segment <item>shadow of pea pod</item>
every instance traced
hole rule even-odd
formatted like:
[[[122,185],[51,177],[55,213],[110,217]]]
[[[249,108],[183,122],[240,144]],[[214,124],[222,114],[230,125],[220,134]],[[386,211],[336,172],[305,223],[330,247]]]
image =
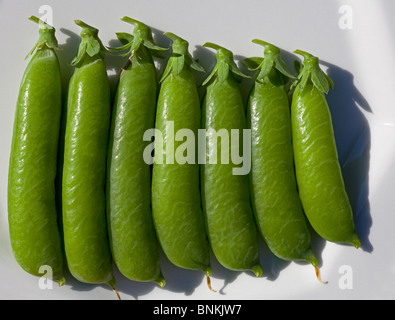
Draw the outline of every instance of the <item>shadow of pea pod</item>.
[[[129,57],[123,57],[118,54],[116,54],[108,51],[104,59],[109,79],[112,97],[111,101],[113,102],[114,100],[116,90],[122,69],[126,63]],[[108,44],[103,44],[107,47],[118,47],[122,46],[121,42],[117,39],[114,38],[109,40]]]
[[[157,70],[158,83],[162,76],[164,70],[170,57],[172,52],[171,48],[172,40],[164,35],[165,31],[150,27],[151,29],[154,42],[157,46],[164,48],[168,48],[170,49],[161,51],[165,57],[163,58],[154,58],[154,60]]]
[[[191,296],[194,292],[197,287],[206,282],[206,277],[202,271],[198,270],[192,270],[181,268],[173,264],[169,261],[165,255],[162,250],[160,250],[161,258],[161,264],[162,272],[166,282],[166,285],[160,290],[167,290],[173,292],[179,293],[183,293],[187,296]],[[209,287],[206,291],[210,292]]]
[[[159,285],[153,282],[146,282],[134,281],[129,279],[122,275],[114,263],[114,276],[116,280],[116,288],[120,295],[122,300],[130,300],[131,296],[135,300],[139,300],[139,297],[144,296],[148,294]]]
[[[80,35],[68,29],[60,28],[60,31],[68,37],[65,43],[60,43],[59,46],[61,50],[56,51],[57,55],[58,55],[61,72],[62,80],[62,88],[64,99],[66,102],[69,81],[73,73],[75,68],[71,64],[71,62],[77,54],[81,39]]]
[[[327,68],[326,73],[334,81],[334,86],[327,95],[327,99],[331,114],[339,160],[341,166],[347,193],[353,210],[356,229],[361,242],[361,247],[364,251],[373,252],[373,247],[369,240],[369,235],[372,224],[372,219],[370,211],[369,196],[369,179],[370,149],[371,137],[369,123],[360,108],[371,114],[372,111],[368,103],[361,93],[354,85],[354,76],[348,71],[328,62],[320,60],[320,63]]]
[[[211,260],[212,274],[211,281],[213,289],[217,291],[215,292],[220,295],[226,295],[226,287],[237,279],[237,277],[242,273],[239,271],[235,271],[227,269],[218,262],[218,261],[211,250]]]
[[[260,247],[260,261],[262,268],[263,272],[262,277],[264,277],[270,281],[275,281],[279,276],[282,270],[286,268],[292,261],[287,261],[279,258],[272,253],[261,236],[259,237]]]

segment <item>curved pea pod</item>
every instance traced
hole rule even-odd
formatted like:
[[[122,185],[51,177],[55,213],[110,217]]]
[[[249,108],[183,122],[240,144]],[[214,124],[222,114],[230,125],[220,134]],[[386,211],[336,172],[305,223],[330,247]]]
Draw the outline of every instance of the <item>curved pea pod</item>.
[[[76,19],[75,23],[82,28],[81,34],[82,38],[78,54],[72,62],[76,67],[69,84],[67,111],[67,120],[65,132],[63,176],[62,185],[62,205],[64,240],[66,256],[69,270],[74,277],[82,282],[95,284],[106,283],[114,288],[115,282],[112,269],[112,258],[107,233],[107,228],[105,212],[106,203],[105,198],[105,184],[106,158],[108,147],[108,135],[110,120],[110,87],[105,65],[103,61],[105,50],[98,36],[98,30]]]
[[[142,23],[125,16],[122,20],[134,24],[134,35],[117,34],[120,40],[127,42],[124,46],[115,50],[128,50],[129,60],[121,74],[117,88],[113,110],[107,173],[107,213],[109,236],[113,259],[119,270],[122,274],[132,280],[141,281],[154,281],[163,287],[165,282],[160,269],[158,245],[151,214],[151,166],[143,158],[144,146],[143,136],[145,132],[154,127],[157,93],[156,69],[152,58],[151,51],[156,55],[162,48],[156,47],[153,42],[150,28]]]
[[[202,270],[207,276],[207,281],[211,272],[209,246],[205,230],[203,213],[201,207],[201,201],[199,185],[199,168],[194,137],[198,137],[198,130],[200,126],[200,103],[195,80],[192,70],[203,71],[202,67],[194,61],[188,51],[188,42],[171,33],[164,34],[173,40],[172,48],[173,51],[161,79],[161,85],[157,107],[155,130],[155,149],[152,182],[152,207],[154,224],[158,238],[164,253],[173,264],[182,268],[197,270]],[[183,157],[185,149],[189,155]]]
[[[35,17],[30,17],[32,21],[39,23],[39,39],[30,54],[34,54],[26,69],[21,82],[16,108],[9,167],[8,188],[8,218],[11,244],[14,256],[21,267],[27,272],[36,276],[44,276],[40,267],[51,266],[53,278],[61,285],[65,283],[63,272],[63,255],[57,219],[55,180],[57,168],[57,156],[61,109],[61,77],[58,59],[54,50],[58,45],[55,35],[55,29],[44,22]]]
[[[312,226],[318,234],[328,241],[351,244],[358,248],[360,244],[353,221],[353,214],[345,188],[337,153],[331,117],[325,95],[333,85],[332,80],[320,69],[318,58],[299,49],[294,52],[300,54],[304,57],[302,69],[295,83],[296,87],[292,99],[291,113],[293,144],[296,176],[301,200],[305,213]]]
[[[311,248],[310,235],[298,192],[294,168],[291,125],[290,108],[286,88],[289,79],[295,78],[288,71],[280,55],[280,51],[277,47],[260,40],[254,40],[254,42],[265,46],[265,54],[258,67],[259,72],[249,97],[247,111],[247,117],[252,139],[251,152],[252,165],[250,174],[252,202],[257,223],[262,236],[271,251],[280,258],[286,260],[306,260],[316,267],[319,263]]]
[[[209,83],[206,92],[203,103],[202,127],[206,130],[206,145],[205,160],[201,170],[201,189],[208,236],[213,253],[219,262],[225,267],[232,270],[252,270],[257,277],[263,273],[259,263],[258,240],[258,235],[251,207],[248,176],[248,172],[243,174],[235,174],[236,165],[229,161],[229,156],[231,152],[229,144],[223,146],[221,132],[228,136],[231,146],[238,145],[239,151],[242,146],[244,129],[246,129],[246,122],[242,97],[235,75],[245,77],[237,68],[233,58],[233,54],[228,50],[212,43],[207,43],[203,45],[217,50],[217,63],[210,76],[205,80],[204,84]],[[236,144],[230,140],[236,137],[231,133],[235,131],[238,140]],[[221,144],[217,138],[220,134]]]

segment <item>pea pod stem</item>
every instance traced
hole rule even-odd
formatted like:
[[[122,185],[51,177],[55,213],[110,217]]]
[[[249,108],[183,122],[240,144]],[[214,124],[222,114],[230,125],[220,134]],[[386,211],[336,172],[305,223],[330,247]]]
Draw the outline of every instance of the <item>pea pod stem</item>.
[[[45,46],[52,49],[59,49],[58,42],[55,36],[56,29],[52,26],[51,26],[44,21],[35,16],[30,16],[29,19],[30,20],[38,24],[39,26],[39,38],[35,45],[27,55],[25,58],[26,59],[31,55],[37,50],[39,50]]]
[[[76,66],[81,63],[84,57],[88,56],[92,58],[96,56],[103,59],[109,51],[105,48],[100,39],[98,35],[99,30],[96,28],[91,26],[80,20],[74,20],[75,24],[76,24],[82,28],[81,35],[81,41],[78,52],[77,56],[72,60],[71,65]]]
[[[305,85],[309,82],[313,84],[316,89],[325,94],[327,94],[329,90],[334,85],[332,80],[320,69],[319,64],[319,59],[311,54],[307,52],[298,49],[293,52],[303,56],[304,58],[302,69],[301,69],[297,78],[292,85],[292,88],[299,85],[300,89],[303,89]]]
[[[202,46],[217,50],[216,56],[217,58],[217,63],[209,76],[205,80],[202,84],[203,87],[208,84],[212,79],[217,78],[221,83],[227,79],[229,72],[234,76],[235,76],[235,80],[241,78],[251,78],[247,75],[246,75],[240,71],[235,62],[233,57],[233,53],[229,50],[223,47],[211,42],[207,42]]]
[[[160,47],[156,45],[153,39],[151,29],[143,23],[127,16],[124,16],[121,20],[128,23],[132,24],[134,26],[133,35],[126,33],[117,33],[118,38],[124,45],[120,47],[116,48],[109,48],[110,51],[120,51],[129,50],[121,56],[130,56],[131,60],[140,47],[141,46],[145,46],[150,52],[154,56],[161,58],[165,57],[162,51],[167,50],[167,48]]]

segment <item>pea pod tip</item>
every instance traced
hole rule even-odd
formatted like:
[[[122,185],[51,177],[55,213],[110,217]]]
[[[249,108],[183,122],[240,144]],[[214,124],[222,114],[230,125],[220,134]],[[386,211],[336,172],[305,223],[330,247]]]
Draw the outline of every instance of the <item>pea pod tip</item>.
[[[214,292],[218,292],[215,290],[214,290],[211,284],[211,280],[210,276],[206,274],[207,285],[210,290],[210,291]]]
[[[321,279],[320,272],[319,268],[316,266],[314,266],[316,276],[319,282],[323,284],[327,284],[328,282],[329,281],[324,281]]]
[[[60,277],[62,278],[57,279],[57,282],[59,286],[60,287],[64,285],[65,285],[66,281],[65,277]]]
[[[261,277],[263,273],[262,267],[258,264],[251,268],[251,271],[254,273],[256,277]]]

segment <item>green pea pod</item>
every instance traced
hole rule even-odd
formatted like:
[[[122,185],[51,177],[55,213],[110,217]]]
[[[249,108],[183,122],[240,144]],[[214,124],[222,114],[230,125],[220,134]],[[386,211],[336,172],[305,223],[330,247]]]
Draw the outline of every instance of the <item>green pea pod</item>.
[[[257,277],[263,273],[259,262],[258,236],[250,202],[250,197],[248,175],[234,175],[235,164],[222,162],[222,155],[230,154],[228,145],[222,148],[222,135],[221,143],[217,144],[217,136],[220,130],[225,130],[229,137],[234,138],[231,130],[237,130],[239,140],[242,144],[242,137],[246,124],[242,96],[235,77],[246,77],[238,70],[233,58],[233,54],[228,50],[212,43],[207,43],[203,45],[217,50],[217,63],[210,76],[205,80],[204,84],[209,82],[203,103],[202,127],[206,130],[206,146],[205,159],[201,172],[202,195],[208,235],[213,252],[219,262],[225,267],[232,270],[252,270]],[[213,156],[214,147],[217,151],[217,157]]]
[[[39,39],[30,54],[34,54],[26,69],[21,82],[16,109],[9,167],[8,190],[8,216],[10,237],[13,253],[17,261],[24,270],[33,275],[42,276],[44,271],[39,268],[47,266],[52,268],[52,276],[61,286],[66,282],[63,273],[63,256],[57,218],[55,182],[57,167],[57,156],[61,109],[61,77],[58,59],[54,50],[57,46],[54,28],[35,17],[29,17],[33,21],[39,23]]]
[[[110,86],[103,58],[105,54],[105,50],[98,36],[98,30],[76,19],[75,23],[82,28],[81,34],[82,38],[77,57],[71,62],[76,67],[69,84],[67,111],[67,120],[65,132],[63,177],[62,186],[62,208],[65,251],[69,269],[72,275],[81,282],[97,284],[106,283],[114,288],[115,282],[112,270],[112,259],[107,234],[107,229],[105,211],[105,186],[106,156],[108,148],[108,134],[110,122]]]
[[[296,85],[292,100],[291,113],[293,144],[296,176],[301,200],[305,213],[312,226],[318,234],[328,241],[353,244],[357,248],[361,245],[354,227],[352,211],[346,191],[338,158],[330,111],[324,94],[333,86],[332,80],[320,69],[318,58],[300,50],[294,51],[304,57],[303,67],[294,85]]]
[[[271,251],[278,257],[285,260],[304,260],[309,262],[317,269],[318,261],[311,248],[310,233],[302,207],[298,192],[294,168],[290,108],[286,88],[289,79],[295,78],[288,71],[280,55],[280,49],[266,42],[257,39],[252,42],[265,46],[264,59],[260,60],[257,68],[259,72],[249,96],[247,111],[248,125],[251,130],[252,143],[251,148],[251,157],[252,163],[250,176],[252,204],[258,226],[262,236]]]
[[[143,160],[144,145],[143,136],[146,131],[154,127],[157,92],[156,71],[150,50],[163,50],[163,48],[152,49],[154,46],[150,28],[142,23],[127,17],[121,19],[134,25],[134,36],[122,34],[117,36],[128,43],[122,49],[127,49],[130,56],[127,65],[122,72],[117,88],[113,110],[107,176],[107,212],[109,236],[113,258],[118,268],[122,274],[132,280],[143,281],[155,281],[162,287],[166,284],[162,275],[159,262],[159,252],[151,212],[151,166]]]
[[[207,276],[208,281],[211,273],[209,247],[206,235],[202,210],[199,185],[199,171],[193,138],[198,136],[198,130],[200,126],[200,102],[192,69],[203,72],[203,68],[194,61],[188,51],[188,42],[171,33],[164,34],[173,40],[172,49],[173,51],[161,79],[161,86],[158,99],[155,129],[155,150],[152,181],[152,206],[154,223],[160,244],[165,254],[174,265],[187,269],[202,270]],[[180,150],[188,150],[188,155],[186,159],[182,157],[183,152],[179,153]],[[187,140],[183,141],[186,136]]]

